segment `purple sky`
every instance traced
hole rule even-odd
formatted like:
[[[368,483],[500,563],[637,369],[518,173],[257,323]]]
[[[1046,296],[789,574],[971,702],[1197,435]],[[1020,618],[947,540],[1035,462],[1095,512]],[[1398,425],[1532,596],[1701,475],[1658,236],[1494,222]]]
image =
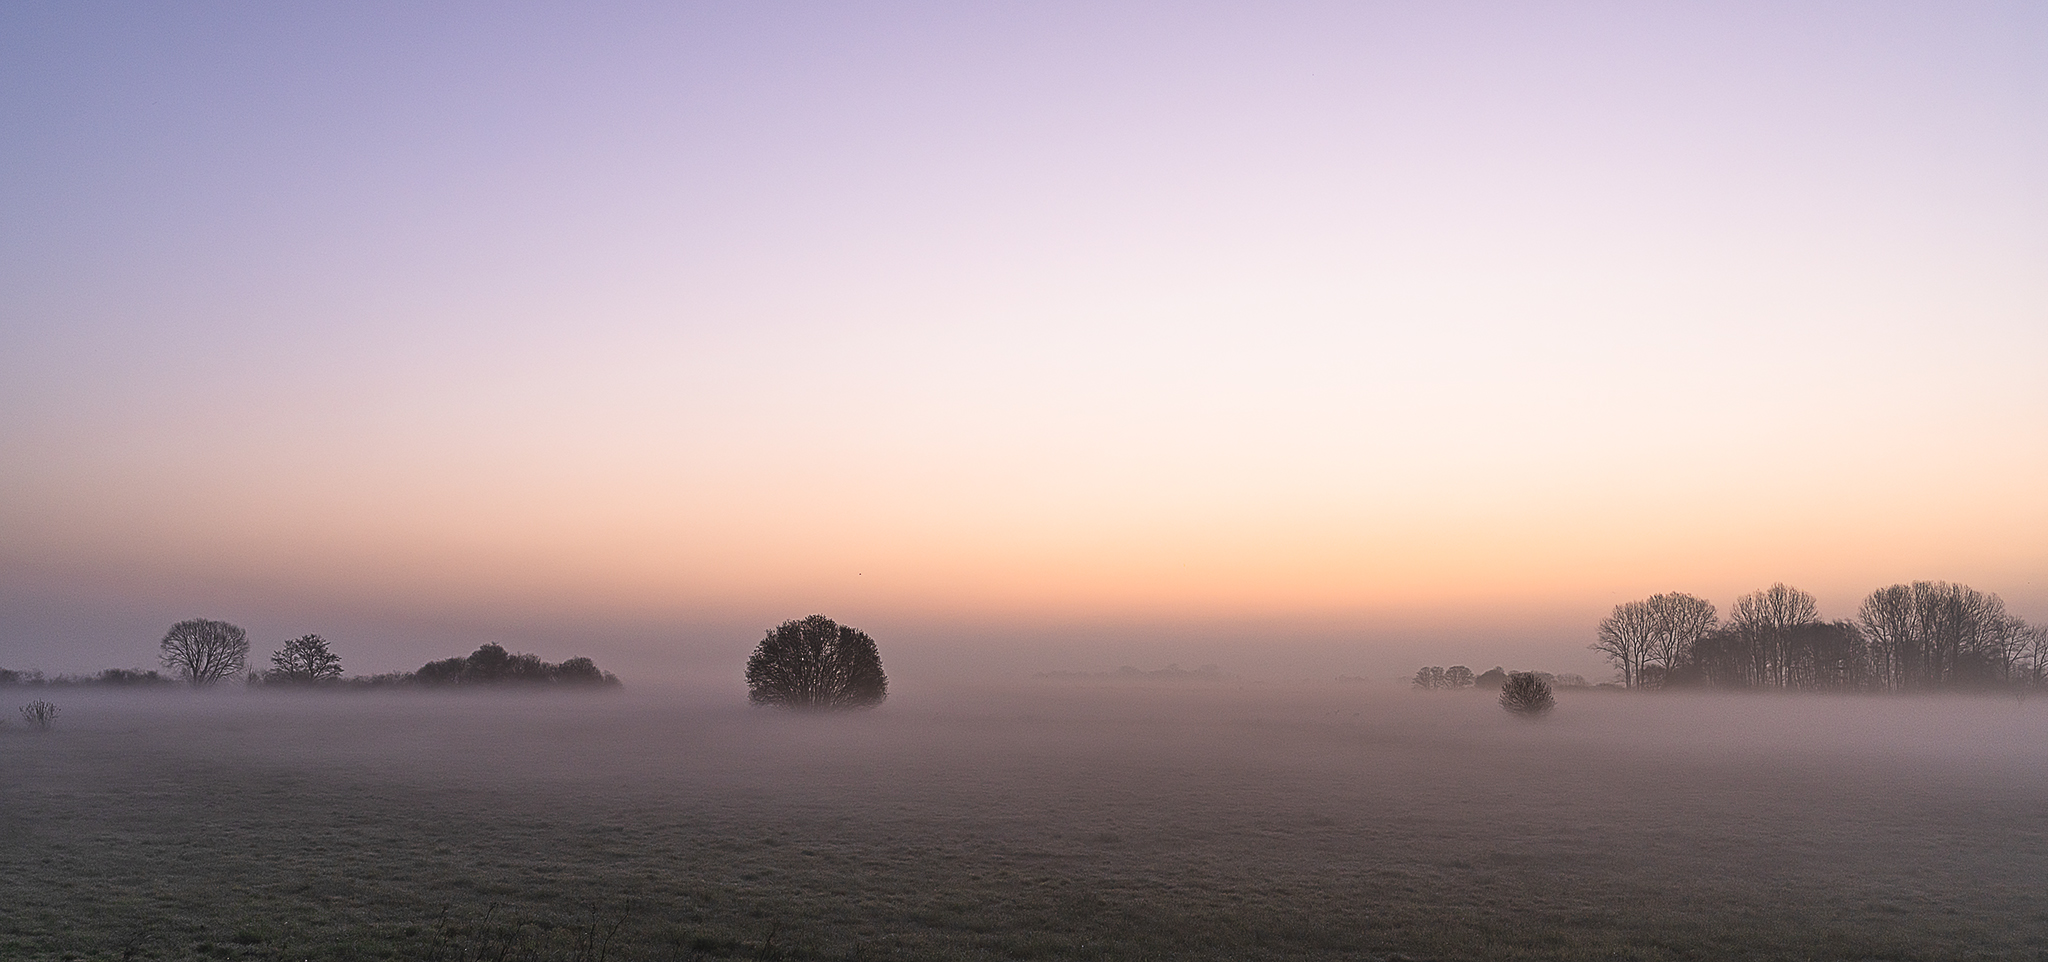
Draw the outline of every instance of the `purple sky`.
[[[1094,668],[1142,660],[1317,673],[1397,671],[1418,659],[1592,670],[1591,625],[1613,603],[1675,589],[1717,601],[1782,580],[1816,591],[1832,618],[1884,583],[1941,577],[2000,593],[2026,618],[2048,619],[2048,13],[2038,4],[940,5],[349,5],[8,4],[0,14],[0,361],[0,666],[72,671],[151,663],[164,626],[197,615],[241,622],[266,652],[300,632],[326,633],[353,671],[404,669],[494,639],[555,659],[584,653],[649,678],[729,669],[770,623],[820,610],[867,629],[919,670]]]

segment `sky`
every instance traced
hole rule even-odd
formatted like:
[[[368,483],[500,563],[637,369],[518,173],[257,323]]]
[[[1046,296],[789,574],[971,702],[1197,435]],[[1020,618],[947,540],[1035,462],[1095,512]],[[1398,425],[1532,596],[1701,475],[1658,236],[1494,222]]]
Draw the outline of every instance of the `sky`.
[[[1593,625],[1614,603],[1681,590],[1718,603],[1782,580],[1816,593],[1827,617],[1848,617],[1869,590],[1914,579],[1961,580],[2048,621],[2048,8],[2033,3],[629,4],[352,4],[8,4],[0,8],[0,635],[0,665],[57,672],[152,664],[162,630],[183,617],[226,618],[250,629],[257,662],[286,638],[319,631],[355,672],[402,670],[494,640],[553,659],[586,654],[633,680],[734,670],[767,626],[818,611],[870,631],[889,662],[934,675],[1214,663],[1242,672],[1388,673],[1457,660],[1594,672]]]

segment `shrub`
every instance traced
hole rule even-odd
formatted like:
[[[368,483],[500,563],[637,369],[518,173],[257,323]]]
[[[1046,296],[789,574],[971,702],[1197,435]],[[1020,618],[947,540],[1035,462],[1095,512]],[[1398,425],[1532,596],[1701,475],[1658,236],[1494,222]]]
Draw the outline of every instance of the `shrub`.
[[[37,700],[19,708],[20,713],[31,730],[46,732],[50,730],[59,711],[55,705],[47,701]]]
[[[1535,672],[1515,672],[1510,674],[1499,695],[1500,705],[1510,713],[1531,718],[1541,717],[1556,706],[1551,686]]]

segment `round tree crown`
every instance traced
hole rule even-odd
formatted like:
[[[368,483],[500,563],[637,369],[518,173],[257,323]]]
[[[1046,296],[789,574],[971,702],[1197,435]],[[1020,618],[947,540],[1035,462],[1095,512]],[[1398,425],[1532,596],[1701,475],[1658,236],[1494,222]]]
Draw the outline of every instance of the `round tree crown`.
[[[746,673],[750,701],[758,705],[774,705],[795,709],[862,709],[880,704],[887,697],[887,682],[874,640],[862,631],[839,625],[825,615],[787,621],[767,633],[749,660]]]

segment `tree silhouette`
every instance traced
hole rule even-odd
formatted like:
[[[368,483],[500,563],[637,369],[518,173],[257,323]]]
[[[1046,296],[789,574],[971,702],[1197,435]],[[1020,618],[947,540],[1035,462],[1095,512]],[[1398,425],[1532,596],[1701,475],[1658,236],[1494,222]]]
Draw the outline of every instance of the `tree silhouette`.
[[[824,615],[787,621],[767,633],[749,660],[746,673],[750,701],[758,705],[775,705],[796,709],[847,709],[870,708],[886,700],[887,682],[874,641],[862,631],[839,625]]]
[[[427,687],[524,685],[541,686],[553,684],[598,687],[614,687],[620,684],[618,677],[600,669],[588,657],[574,657],[558,665],[550,664],[530,653],[512,653],[496,643],[486,643],[465,658],[457,657],[430,662],[411,675],[413,682]]]
[[[209,685],[240,672],[245,666],[249,643],[244,630],[227,622],[202,619],[192,619],[174,624],[160,642],[161,663],[195,687]]]
[[[1622,669],[1625,686],[1636,687],[1668,676],[1694,644],[1712,630],[1718,616],[1712,603],[1688,594],[1674,592],[1656,595],[1644,600],[1620,604],[1598,625],[1598,640],[1589,647],[1607,655]]]
[[[1550,685],[1534,672],[1515,672],[1510,674],[1507,683],[1502,687],[1499,697],[1500,705],[1510,713],[1526,717],[1540,717],[1554,708],[1555,702]]]
[[[2007,613],[2001,598],[1958,584],[1924,581],[1881,588],[1867,597],[1858,610],[1858,621],[1867,638],[1874,668],[1888,686],[1902,691],[2004,681],[2027,644],[2029,628],[2024,621]]]
[[[1796,631],[1820,622],[1817,601],[1813,595],[1778,582],[1770,588],[1742,595],[1730,609],[1729,629],[1737,635],[1739,645],[1749,655],[1748,680],[1751,685],[1770,687],[1799,687],[1790,677],[1795,656],[1792,650],[1792,637]]]
[[[1641,668],[1648,657],[1655,630],[1653,615],[1644,602],[1628,602],[1616,606],[1610,615],[1598,624],[1597,639],[1590,647],[1606,655],[1621,669],[1624,687],[1637,687]]]
[[[265,675],[265,680],[272,684],[315,685],[339,680],[342,673],[340,659],[332,653],[324,639],[316,634],[309,634],[285,643],[271,658],[273,666]]]
[[[2048,625],[2040,626],[2030,626],[2023,635],[2017,674],[2024,683],[2039,687],[2048,682]]]
[[[573,657],[553,667],[552,671],[555,683],[569,685],[589,685],[596,686],[615,685],[619,683],[617,678],[600,670],[589,657]]]
[[[525,653],[513,654],[496,643],[488,643],[481,646],[467,658],[461,679],[465,683],[497,684],[502,683],[544,683],[550,680],[549,666],[536,655]]]

